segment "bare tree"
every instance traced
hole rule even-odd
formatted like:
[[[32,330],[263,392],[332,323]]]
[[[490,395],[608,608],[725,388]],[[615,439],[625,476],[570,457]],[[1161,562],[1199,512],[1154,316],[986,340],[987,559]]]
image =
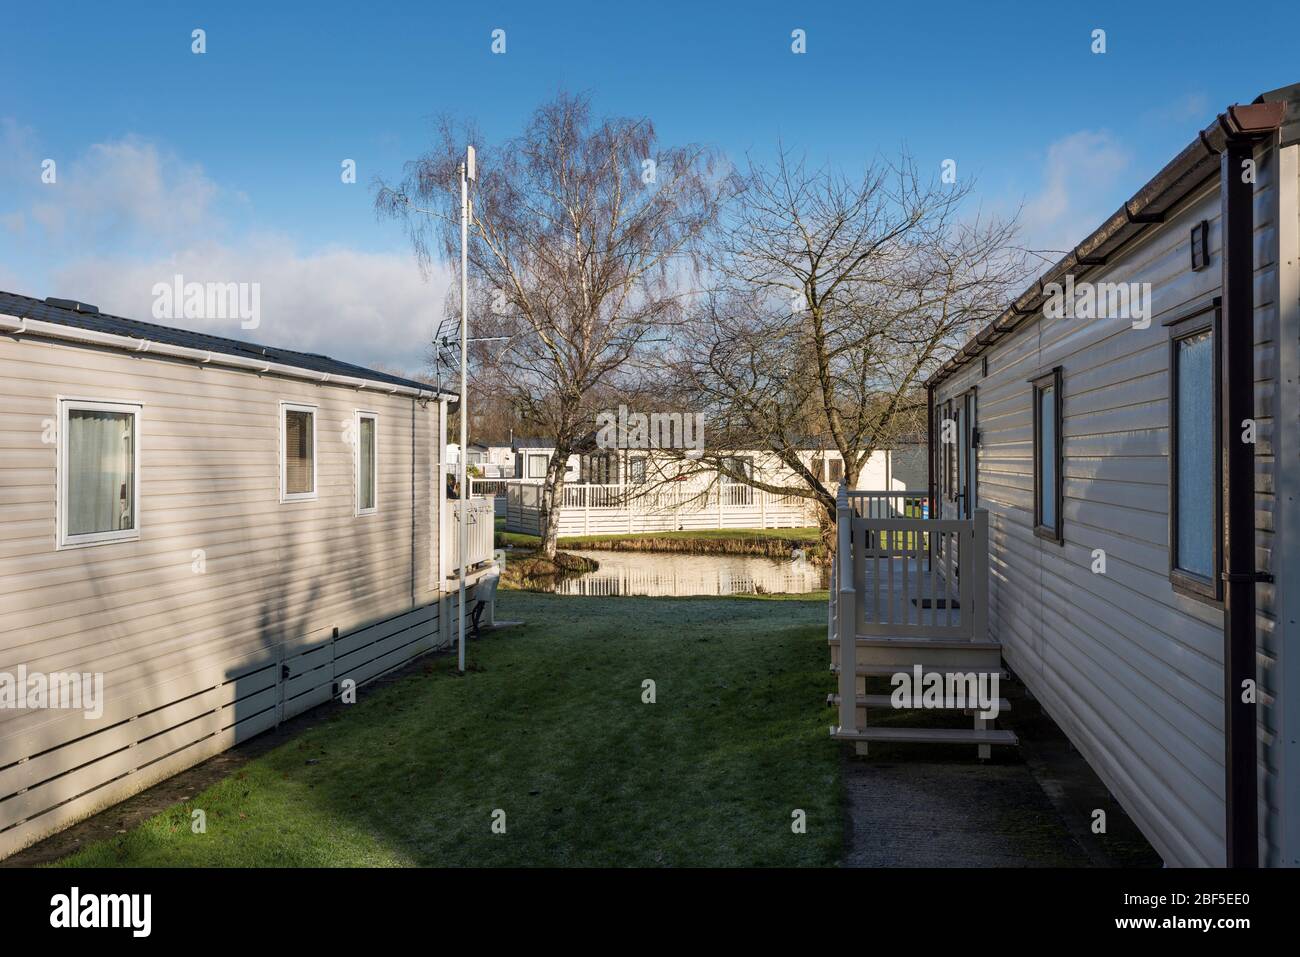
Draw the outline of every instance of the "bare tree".
[[[522,134],[496,147],[481,148],[469,253],[476,331],[490,319],[491,335],[508,336],[506,344],[479,353],[529,422],[556,446],[543,487],[543,548],[553,558],[567,458],[593,430],[599,387],[614,380],[659,328],[679,317],[679,285],[699,253],[699,241],[716,216],[725,180],[715,175],[713,156],[701,146],[662,147],[649,119],[594,118],[588,97],[561,94],[536,110]],[[440,145],[407,166],[405,181],[395,188],[380,183],[376,209],[405,220],[420,261],[427,267],[431,242],[440,240],[451,261],[459,243],[458,163],[472,131],[443,120]],[[413,211],[418,207],[439,209],[433,221]]]
[[[1025,274],[1023,255],[1013,247],[1015,222],[964,215],[963,203],[972,186],[922,181],[908,156],[893,163],[877,162],[852,181],[828,168],[812,170],[783,152],[770,168],[751,163],[711,260],[720,281],[684,334],[673,373],[708,417],[708,453],[694,465],[775,493],[801,496],[817,503],[824,537],[832,548],[836,489],[811,467],[809,447],[840,453],[844,482],[853,488],[871,453],[926,430],[923,381],[975,327],[997,313]],[[774,481],[730,471],[725,451],[750,448],[770,451],[794,478]]]

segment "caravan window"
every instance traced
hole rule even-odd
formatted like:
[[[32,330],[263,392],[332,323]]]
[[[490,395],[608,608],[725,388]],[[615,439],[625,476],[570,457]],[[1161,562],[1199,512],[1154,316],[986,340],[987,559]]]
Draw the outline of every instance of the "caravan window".
[[[586,466],[586,481],[590,484],[615,484],[614,478],[615,470],[613,457],[606,453],[600,453],[586,456],[583,461]]]
[[[628,459],[629,479],[629,484],[639,485],[643,484],[647,481],[646,468],[647,459],[643,456],[639,456]]]
[[[753,461],[752,457],[732,456],[720,458],[720,470],[723,484],[741,484],[743,480],[737,476],[753,479]]]
[[[969,462],[968,440],[969,436],[969,424],[967,418],[967,404],[963,398],[956,406],[954,420],[956,433],[954,447],[955,471],[954,500],[958,505],[957,513],[959,517],[968,517],[968,510],[965,496],[968,480],[967,469]]]
[[[357,495],[356,508],[356,515],[371,514],[377,512],[377,479],[378,461],[377,438],[377,414],[359,411],[356,414],[357,467],[356,484]]]
[[[285,502],[317,499],[316,438],[316,406],[281,403],[281,501]]]
[[[534,479],[544,479],[546,475],[548,460],[548,456],[544,454],[531,454],[526,457],[527,470],[525,478]]]
[[[1176,587],[1211,600],[1221,599],[1221,559],[1222,509],[1219,477],[1220,459],[1220,394],[1218,340],[1218,301],[1213,306],[1170,324],[1170,511],[1169,528],[1170,578]]]
[[[63,400],[60,404],[59,450],[59,547],[87,545],[137,539],[139,535],[138,499],[139,495],[139,425],[141,406],[132,404]]]
[[[957,484],[956,480],[955,467],[956,458],[954,448],[956,437],[953,403],[949,401],[944,405],[941,417],[941,428],[940,435],[943,452],[942,460],[944,476],[943,477],[945,497],[951,501],[955,501]]]
[[[1061,512],[1063,495],[1062,491],[1061,392],[1062,370],[1059,366],[1050,373],[1032,382],[1034,436],[1034,530],[1036,535],[1059,544],[1063,541]]]

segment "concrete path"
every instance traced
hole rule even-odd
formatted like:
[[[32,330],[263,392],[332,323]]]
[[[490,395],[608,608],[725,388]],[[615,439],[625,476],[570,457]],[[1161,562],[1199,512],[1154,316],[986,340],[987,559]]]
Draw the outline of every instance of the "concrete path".
[[[853,867],[1073,867],[1090,865],[1089,856],[1073,838],[1025,764],[930,763],[922,756],[889,761],[845,756],[843,773],[849,823],[844,864]]]
[[[846,802],[845,867],[1161,867],[1159,858],[1098,777],[1019,682],[1011,679],[1000,689],[1012,702],[1012,710],[998,718],[998,726],[1016,731],[1020,747],[995,749],[992,761],[979,763],[971,746],[872,744],[869,757],[855,757],[851,746],[844,745],[841,760]],[[908,716],[913,723],[951,723],[951,718],[932,713]],[[1094,815],[1099,808],[1105,812],[1106,833],[1093,833]]]

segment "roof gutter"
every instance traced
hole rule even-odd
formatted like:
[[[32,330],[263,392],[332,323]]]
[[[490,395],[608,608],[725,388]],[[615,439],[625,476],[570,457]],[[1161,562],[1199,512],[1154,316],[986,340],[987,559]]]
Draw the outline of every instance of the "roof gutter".
[[[126,352],[185,360],[201,365],[210,365],[304,380],[322,384],[336,385],[425,399],[454,398],[454,394],[368,379],[322,372],[284,364],[250,359],[225,353],[202,350],[151,340],[100,332],[29,318],[0,313],[0,332],[73,342]]]
[[[975,356],[1040,312],[1047,297],[1044,288],[1050,283],[1063,283],[1065,275],[1079,276],[1106,265],[1111,256],[1153,224],[1161,223],[1170,210],[1219,171],[1220,157],[1229,141],[1238,138],[1258,138],[1271,133],[1281,125],[1287,107],[1283,101],[1230,106],[1107,220],[1041,276],[993,320],[971,338],[926,381],[935,386]]]

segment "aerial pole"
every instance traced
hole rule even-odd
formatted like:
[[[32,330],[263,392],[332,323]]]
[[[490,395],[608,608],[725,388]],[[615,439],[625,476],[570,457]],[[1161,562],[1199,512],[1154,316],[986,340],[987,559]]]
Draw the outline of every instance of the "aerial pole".
[[[467,255],[469,212],[468,184],[475,179],[475,152],[472,145],[467,147],[466,161],[460,165],[461,209],[461,253],[460,368],[460,453],[458,461],[458,477],[460,493],[458,502],[459,522],[458,576],[459,580],[458,623],[458,670],[464,674],[466,667],[466,646],[465,623],[466,599],[466,560],[469,549],[468,515],[467,458],[468,452],[467,375],[468,313]]]

